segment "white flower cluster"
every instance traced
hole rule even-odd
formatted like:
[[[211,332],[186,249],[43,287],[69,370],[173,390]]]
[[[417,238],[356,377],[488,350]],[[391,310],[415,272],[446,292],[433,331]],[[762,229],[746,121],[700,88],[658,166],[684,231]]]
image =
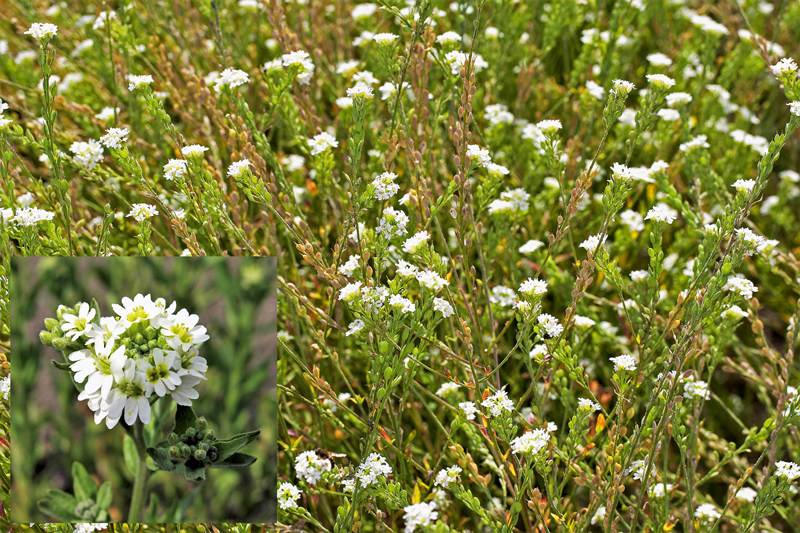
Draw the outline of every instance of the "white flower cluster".
[[[105,418],[108,429],[113,428],[123,416],[127,425],[133,425],[139,418],[145,425],[150,422],[152,396],[173,398],[179,405],[189,406],[199,395],[193,388],[206,377],[207,361],[199,355],[199,346],[209,338],[204,327],[198,325],[199,317],[183,309],[175,313],[176,302],[167,307],[165,299],[152,300],[150,295],[137,294],[133,299],[124,296],[121,304],[112,305],[116,317],[96,317],[96,311],[85,302],[73,309],[62,307],[59,311],[62,335],[86,347],[69,354],[75,381],[85,385],[77,399],[87,401],[88,407],[95,413],[94,420],[98,424]]]
[[[412,533],[420,526],[428,526],[435,522],[438,517],[438,511],[435,510],[437,506],[436,502],[421,502],[404,507],[405,533]]]
[[[527,432],[521,436],[514,439],[510,443],[512,452],[516,454],[535,455],[546,447],[550,439],[550,435],[546,429],[534,429],[533,431]]]
[[[485,408],[489,409],[491,416],[501,416],[505,412],[512,412],[514,409],[514,403],[509,399],[506,391],[502,389],[485,399],[481,404]]]
[[[93,140],[86,142],[74,142],[70,147],[70,151],[74,153],[73,160],[74,162],[87,170],[91,170],[102,160],[103,154],[103,147],[97,142]]]
[[[218,94],[223,88],[227,87],[233,89],[250,82],[250,77],[246,72],[237,69],[227,68],[214,80],[214,89]]]
[[[529,210],[529,204],[530,194],[521,188],[517,188],[501,193],[500,198],[491,202],[488,207],[490,214],[502,214],[525,213]]]
[[[367,458],[359,467],[356,474],[358,480],[362,486],[368,486],[376,483],[378,479],[387,477],[392,473],[392,469],[385,458],[376,452],[372,452]]]
[[[287,482],[283,482],[278,488],[277,495],[279,507],[284,510],[298,508],[297,501],[301,496],[302,492],[294,484]]]
[[[27,35],[31,35],[34,39],[40,40],[52,37],[57,34],[58,28],[56,25],[49,23],[33,23],[29,29],[24,33]]]
[[[780,461],[776,463],[776,470],[774,475],[777,477],[782,477],[786,478],[790,482],[794,481],[800,477],[800,466],[792,462]]]
[[[323,473],[332,470],[333,466],[332,461],[327,458],[321,457],[314,451],[306,451],[297,456],[295,460],[295,469],[297,476],[304,479],[310,485],[316,484],[320,480]]]

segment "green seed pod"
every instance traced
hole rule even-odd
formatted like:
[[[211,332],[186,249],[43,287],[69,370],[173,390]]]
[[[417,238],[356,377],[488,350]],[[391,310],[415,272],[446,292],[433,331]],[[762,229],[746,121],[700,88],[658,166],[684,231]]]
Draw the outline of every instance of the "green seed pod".
[[[48,346],[52,346],[54,338],[53,334],[48,331],[41,331],[39,335],[40,340],[44,345]]]
[[[200,431],[206,430],[208,426],[207,420],[203,417],[201,417],[196,420],[195,424],[195,428]]]
[[[157,338],[158,334],[158,330],[151,326],[149,326],[145,329],[144,333],[144,337],[148,340],[154,340]]]
[[[197,449],[193,454],[195,459],[199,461],[203,461],[206,457],[206,451],[205,451],[201,449]]]

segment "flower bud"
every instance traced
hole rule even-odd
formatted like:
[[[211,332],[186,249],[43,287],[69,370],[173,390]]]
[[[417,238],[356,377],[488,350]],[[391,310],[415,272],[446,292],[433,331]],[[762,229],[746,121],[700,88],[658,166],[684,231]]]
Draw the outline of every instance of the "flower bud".
[[[148,341],[147,345],[148,349],[148,351],[151,351],[158,347],[158,341],[154,339],[149,341]]]
[[[55,327],[59,326],[59,322],[57,319],[53,318],[45,318],[44,322],[46,329],[50,330],[54,327]]]
[[[52,346],[54,338],[53,334],[47,331],[41,331],[39,335],[40,340],[44,345],[48,346]]]
[[[214,430],[212,429],[208,429],[204,432],[203,436],[203,440],[210,441],[214,440],[215,436]]]
[[[158,335],[158,330],[151,326],[149,326],[145,329],[144,333],[144,337],[148,340],[155,340]]]
[[[190,438],[195,438],[193,437],[197,436],[197,431],[195,428],[191,427],[185,431],[185,435]]]
[[[207,421],[204,417],[201,417],[196,420],[195,426],[197,430],[202,431],[206,430],[208,426]]]
[[[206,452],[208,452],[210,448],[210,445],[206,442],[201,442],[198,446],[198,448],[203,450]]]
[[[184,457],[188,457],[190,454],[190,448],[187,443],[183,443],[178,447],[180,448],[181,456]]]
[[[207,453],[207,457],[211,462],[216,461],[218,456],[216,450],[215,452],[215,448],[213,448]]]
[[[197,449],[194,453],[194,458],[199,461],[203,461],[206,457],[206,453],[207,452],[202,449]]]
[[[53,341],[52,346],[58,350],[62,351],[66,350],[68,345],[68,341],[66,339],[62,338],[54,338]]]
[[[163,350],[167,349],[168,345],[167,341],[165,337],[161,337],[156,341],[158,342],[158,346],[156,346],[160,348]]]
[[[167,439],[169,444],[172,445],[178,444],[179,440],[179,439],[178,435],[173,432],[169,434],[168,439]]]
[[[180,448],[177,446],[170,446],[169,449],[169,454],[171,458],[179,458],[181,454],[180,453]]]
[[[146,340],[142,334],[141,333],[137,333],[133,338],[134,344],[139,345],[146,344]]]

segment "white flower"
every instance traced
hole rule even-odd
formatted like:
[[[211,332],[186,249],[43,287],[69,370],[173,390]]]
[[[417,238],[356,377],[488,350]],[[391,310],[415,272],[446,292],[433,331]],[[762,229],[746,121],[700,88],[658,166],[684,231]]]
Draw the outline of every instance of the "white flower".
[[[709,503],[699,505],[695,510],[694,516],[701,522],[709,525],[715,522],[721,515],[717,509],[713,504]]]
[[[590,318],[579,315],[575,315],[574,319],[574,323],[576,327],[583,328],[587,328],[595,325],[596,321]]]
[[[239,161],[234,162],[228,167],[227,171],[227,175],[234,178],[241,177],[243,173],[251,168],[251,163],[249,159],[246,158]]]
[[[535,252],[539,248],[545,244],[541,241],[537,240],[529,240],[523,245],[519,248],[519,252],[523,254],[527,254]]]
[[[304,51],[300,50],[285,54],[281,57],[283,66],[287,68],[293,68],[297,69],[297,78],[300,83],[304,85],[309,84],[315,69],[315,66],[308,53]]]
[[[301,496],[301,490],[291,483],[287,482],[282,482],[278,488],[277,495],[279,507],[282,509],[293,509],[298,507],[297,502]]]
[[[800,101],[794,101],[788,104],[787,104],[790,108],[790,113],[797,116],[800,116]]]
[[[384,32],[386,33],[380,33],[372,35],[373,40],[379,44],[388,44],[394,41],[400,37],[394,34]]]
[[[131,211],[127,215],[127,217],[134,217],[137,222],[141,222],[159,214],[155,206],[142,203],[132,204]]]
[[[684,391],[688,396],[701,399],[708,399],[710,396],[710,392],[708,388],[708,384],[706,382],[698,381],[687,381],[684,385]]]
[[[96,310],[91,308],[88,303],[84,302],[80,304],[79,310],[77,315],[70,313],[63,313],[62,318],[65,322],[61,325],[61,329],[73,342],[81,336],[92,330],[92,321],[96,314]]]
[[[312,138],[308,139],[308,144],[311,151],[311,155],[317,155],[326,151],[330,148],[336,148],[339,144],[333,135],[326,132],[322,132]]]
[[[163,167],[164,175],[167,180],[172,180],[183,177],[186,174],[188,161],[181,159],[170,159],[168,163]]]
[[[385,478],[392,474],[392,470],[385,458],[378,453],[372,452],[367,458],[358,468],[356,476],[362,486],[368,486],[377,482],[378,478]]]
[[[796,463],[790,462],[780,461],[775,463],[776,469],[774,475],[777,477],[783,477],[791,482],[797,479],[800,475],[800,467]]]
[[[76,163],[87,170],[91,170],[102,160],[103,154],[103,148],[100,144],[93,140],[86,142],[74,142],[70,147],[70,151],[74,154],[73,159]]]
[[[74,523],[75,533],[91,533],[105,529],[108,527],[108,523]]]
[[[667,108],[663,108],[658,111],[657,115],[664,120],[669,122],[676,121],[680,119],[680,112],[676,110]]]
[[[711,146],[707,141],[707,135],[700,135],[693,138],[689,141],[681,144],[679,147],[680,151],[685,152],[689,152],[696,149],[701,148],[708,148]]]
[[[319,457],[315,451],[307,451],[298,455],[295,460],[295,469],[297,476],[304,479],[308,484],[313,485],[320,481],[323,473],[332,470],[333,466],[331,459]]]
[[[446,382],[440,386],[436,393],[437,396],[444,397],[444,395],[448,393],[456,391],[462,386],[458,384],[453,382]]]
[[[540,314],[537,318],[538,323],[544,328],[547,335],[550,338],[558,337],[562,333],[564,329],[557,319],[551,315],[547,314]]]
[[[199,345],[208,340],[207,330],[204,326],[198,325],[199,317],[195,314],[190,314],[186,309],[182,309],[177,313],[169,316],[163,319],[160,324],[160,333],[166,337],[169,345],[174,349],[180,349],[185,353],[193,346]]]
[[[36,226],[40,222],[52,220],[55,215],[55,213],[34,207],[24,207],[17,209],[15,214],[9,220],[20,226],[27,227]],[[6,216],[4,210],[4,218]]]
[[[341,274],[347,277],[351,276],[359,266],[360,255],[356,254],[350,256],[347,261],[343,264],[339,266],[338,271]]]
[[[444,44],[457,43],[461,42],[461,35],[453,31],[448,31],[436,37],[436,41],[440,44]]]
[[[190,145],[183,147],[181,151],[182,155],[189,157],[201,157],[203,153],[209,150],[209,148],[201,145],[193,144],[195,145]]]
[[[127,141],[127,137],[129,132],[129,128],[111,128],[106,130],[107,134],[100,138],[100,143],[108,148],[118,149],[121,148],[122,144]]]
[[[737,499],[751,503],[755,501],[758,493],[757,491],[749,487],[744,487],[736,492],[735,496]]]
[[[454,314],[454,310],[450,303],[445,300],[441,298],[434,298],[433,307],[435,311],[441,312],[444,318],[448,318]]]
[[[624,97],[628,95],[631,91],[635,89],[635,85],[631,82],[624,80],[618,79],[613,81],[611,90],[610,92],[612,96],[617,97]]]
[[[358,319],[349,324],[348,329],[346,333],[346,336],[354,335],[363,330],[365,326],[365,321]]]
[[[550,439],[550,435],[546,429],[535,429],[512,440],[510,444],[511,451],[515,454],[536,455],[547,446]]]
[[[724,288],[724,289],[738,294],[748,300],[753,297],[753,293],[758,292],[758,288],[749,280],[743,277],[735,276],[730,276]]]
[[[406,215],[403,211],[397,210],[392,207],[387,207],[384,211],[376,231],[388,239],[408,233],[406,227],[409,221],[408,215]]]
[[[416,308],[415,304],[409,299],[398,295],[392,295],[389,299],[389,305],[394,308],[399,310],[403,313],[411,313],[415,312]]]
[[[671,208],[667,205],[663,203],[659,203],[649,210],[644,220],[653,220],[657,222],[663,222],[670,224],[674,222],[678,215],[677,211]]]
[[[451,68],[451,74],[455,75],[459,75],[460,71],[466,66],[469,56],[469,55],[457,50],[453,50],[445,55],[445,59]],[[472,56],[473,72],[479,72],[488,66],[488,64],[480,54],[473,54]]]
[[[375,192],[375,198],[381,201],[387,200],[396,195],[399,190],[399,185],[393,182],[397,177],[397,175],[391,172],[384,172],[375,178],[371,183]]]
[[[519,293],[526,294],[536,296],[540,296],[546,294],[547,290],[547,282],[543,280],[538,279],[534,280],[534,279],[529,278],[522,282],[519,288]]]
[[[536,344],[529,353],[529,357],[532,359],[537,359],[541,356],[547,355],[548,351],[546,344]]]
[[[614,371],[624,370],[630,372],[635,371],[637,362],[633,356],[629,354],[623,354],[616,357],[609,358],[614,364]]]
[[[505,286],[499,285],[492,288],[490,298],[490,302],[498,305],[502,307],[506,307],[513,306],[516,302],[516,294],[514,290]]]
[[[352,87],[347,89],[346,92],[347,96],[354,99],[369,99],[373,98],[374,94],[373,89],[366,83],[362,82],[358,82]]]
[[[432,502],[428,503],[424,502],[418,503],[404,507],[405,533],[413,533],[418,526],[428,526],[435,522],[438,517],[438,513],[436,510],[436,503]]]
[[[655,66],[669,66],[672,64],[672,60],[666,55],[662,53],[654,53],[646,56],[647,61],[651,64]]]
[[[651,74],[646,76],[648,82],[657,88],[664,89],[671,87],[675,85],[675,80],[665,75],[661,74]]]
[[[351,303],[360,295],[360,289],[363,282],[357,281],[359,282],[350,283],[341,289],[339,293],[339,301]]]
[[[591,522],[592,525],[596,525],[598,522],[602,522],[605,518],[606,512],[606,506],[600,506],[592,517]]]
[[[472,144],[467,147],[466,155],[471,159],[477,159],[480,164],[485,167],[491,163],[491,157],[489,153],[488,149],[484,149],[476,144]]]
[[[601,406],[597,403],[585,398],[580,398],[578,401],[578,409],[584,411],[595,412],[600,410]]]
[[[542,132],[553,133],[558,130],[562,129],[562,124],[560,120],[543,120],[536,125]]]
[[[447,488],[450,484],[454,482],[458,482],[460,477],[461,470],[463,469],[455,465],[448,468],[439,471],[435,479],[434,486],[441,486]]]
[[[606,238],[606,234],[599,234],[590,236],[578,246],[583,248],[590,252],[595,252],[600,245],[604,242]]]
[[[513,412],[514,408],[514,404],[508,397],[507,393],[503,388],[481,402],[481,405],[489,410],[491,416],[501,416],[505,410],[505,412]]]
[[[138,370],[144,374],[145,379],[144,383],[146,396],[149,397],[155,392],[161,398],[172,391],[181,384],[181,378],[178,372],[180,369],[180,360],[176,351],[169,351],[165,354],[163,350],[155,348],[152,353],[152,362],[145,359],[139,360],[139,366]]]
[[[58,28],[56,25],[49,23],[33,23],[25,34],[30,35],[34,38],[41,41],[46,38],[50,38],[57,34]]]
[[[592,80],[588,80],[585,86],[589,94],[598,100],[602,100],[605,96],[605,89],[594,81]]]
[[[749,315],[742,308],[737,305],[732,305],[720,314],[724,318],[731,318],[731,317],[736,319],[741,318],[745,318]]]
[[[466,420],[474,420],[478,410],[474,402],[467,401],[459,403],[459,407],[466,416]]]
[[[403,260],[399,260],[397,263],[397,275],[404,278],[407,277],[415,277],[419,272],[419,268]]]
[[[635,271],[631,271],[629,275],[632,281],[636,282],[641,281],[648,278],[649,276],[649,272],[645,270],[639,270]]]
[[[154,82],[153,76],[149,75],[130,75],[130,73],[127,77],[127,81],[129,82],[128,90],[131,91],[150,84]]]
[[[770,68],[774,75],[779,77],[784,74],[789,73],[793,73],[797,71],[798,67],[794,60],[791,58],[783,58],[776,64],[771,66]]]
[[[0,380],[0,392],[5,400],[9,400],[10,384],[10,376],[6,376]]]
[[[112,389],[103,403],[107,405],[106,425],[110,429],[115,426],[124,414],[125,424],[132,425],[139,419],[145,425],[150,424],[151,411],[150,404],[145,395],[145,388],[144,375],[137,371],[137,363],[132,359],[126,359],[123,369],[115,365],[111,370],[116,386]]]
[[[669,93],[665,98],[666,103],[669,107],[673,107],[677,104],[687,104],[692,101],[692,97],[689,93],[682,92]]]
[[[672,490],[673,486],[672,484],[657,483],[650,487],[649,492],[651,498],[661,498],[665,496],[668,492]]]
[[[433,271],[419,271],[413,274],[422,287],[428,288],[434,291],[438,291],[450,283]]]
[[[218,94],[225,87],[233,89],[250,82],[249,74],[241,70],[230,68],[225,68],[214,81],[214,89]]]

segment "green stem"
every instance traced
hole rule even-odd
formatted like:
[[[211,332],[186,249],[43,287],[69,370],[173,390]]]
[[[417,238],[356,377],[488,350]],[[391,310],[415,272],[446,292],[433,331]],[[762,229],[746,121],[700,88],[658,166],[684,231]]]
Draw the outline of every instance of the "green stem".
[[[146,457],[145,444],[143,432],[144,427],[141,421],[137,421],[133,427],[132,436],[137,450],[138,460],[131,503],[128,518],[128,522],[133,523],[142,521],[142,514],[144,506],[146,493],[146,487],[149,474],[146,462]]]

